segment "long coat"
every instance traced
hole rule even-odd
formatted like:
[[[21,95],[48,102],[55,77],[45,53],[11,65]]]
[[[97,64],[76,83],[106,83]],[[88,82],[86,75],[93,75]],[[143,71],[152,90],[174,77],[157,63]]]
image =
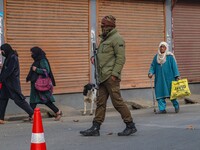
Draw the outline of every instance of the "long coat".
[[[118,33],[116,29],[114,29],[110,32],[109,32],[106,38],[102,39],[99,45],[97,53],[97,62],[98,66],[97,66],[99,81],[101,83],[108,79],[111,75],[118,77],[120,80],[121,78],[121,72],[125,63],[125,42],[121,35]]]
[[[52,92],[48,91],[42,92],[37,91],[35,88],[35,86],[34,86],[36,81],[31,81],[31,85],[30,98],[30,103],[34,103],[41,104],[45,103],[49,100],[53,102],[55,102],[54,96],[53,96]],[[43,69],[47,69],[46,70],[48,74],[50,73],[50,69],[49,64],[46,59],[41,59],[39,64],[41,65],[38,68],[37,66],[36,72],[39,76],[39,74],[43,75],[42,74],[44,75],[45,74],[43,70]],[[41,97],[45,98],[46,100],[41,99]]]
[[[25,99],[21,91],[20,82],[20,69],[19,65],[18,56],[14,53],[10,53],[6,59],[5,59],[2,70],[1,71],[0,78],[0,82],[2,82],[2,89],[0,91],[0,98],[8,98],[15,99],[17,97],[21,97],[19,98]]]
[[[178,67],[176,61],[172,55],[167,55],[166,57],[166,61],[165,63],[161,65],[162,64],[157,63],[157,55],[155,55],[150,68],[149,71],[150,74],[154,74],[155,75],[154,86],[155,84],[155,89],[156,99],[165,98],[169,98],[171,93],[171,83],[176,80],[176,77],[180,76],[180,74],[178,70]]]

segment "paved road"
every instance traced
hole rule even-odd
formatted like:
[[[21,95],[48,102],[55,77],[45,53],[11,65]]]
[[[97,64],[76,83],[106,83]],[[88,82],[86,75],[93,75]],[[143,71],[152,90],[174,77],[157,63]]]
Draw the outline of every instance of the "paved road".
[[[131,136],[127,137],[118,137],[116,132],[123,130],[125,126],[122,122],[118,113],[116,112],[108,112],[104,123],[101,127],[101,136],[97,137],[84,137],[79,135],[79,131],[87,128],[91,126],[93,116],[79,116],[63,117],[61,122],[56,122],[51,118],[47,118],[43,119],[43,126],[45,131],[44,133],[47,146],[47,150],[189,150],[200,150],[200,104],[189,105],[181,106],[181,110],[179,114],[175,114],[173,108],[167,108],[168,114],[156,115],[153,113],[153,109],[148,109],[134,110],[130,112],[132,113],[138,129],[138,132]],[[11,121],[6,124],[0,126],[0,150],[29,150],[31,142],[32,124],[28,123],[24,123],[21,121]]]

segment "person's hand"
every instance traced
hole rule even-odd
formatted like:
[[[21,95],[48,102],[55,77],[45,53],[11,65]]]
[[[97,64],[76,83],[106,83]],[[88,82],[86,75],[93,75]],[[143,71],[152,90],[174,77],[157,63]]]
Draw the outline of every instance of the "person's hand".
[[[112,75],[111,78],[114,82],[115,81],[117,80],[117,77]]]
[[[181,78],[182,77],[178,76],[174,79],[177,81],[181,79]]]
[[[32,65],[32,70],[35,71],[36,71],[37,67],[33,66]]]
[[[91,63],[94,64],[95,58],[94,60],[94,56],[93,55],[90,59]]]
[[[154,77],[153,76],[153,74],[149,73],[148,76],[150,78]]]

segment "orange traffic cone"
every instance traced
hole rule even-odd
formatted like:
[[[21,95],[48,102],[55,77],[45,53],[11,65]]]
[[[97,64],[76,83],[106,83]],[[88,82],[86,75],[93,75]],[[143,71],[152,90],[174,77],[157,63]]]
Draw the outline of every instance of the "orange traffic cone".
[[[46,150],[46,144],[44,136],[44,132],[43,128],[42,119],[40,111],[40,108],[35,108],[34,113],[33,127],[32,130],[31,145],[31,150]]]

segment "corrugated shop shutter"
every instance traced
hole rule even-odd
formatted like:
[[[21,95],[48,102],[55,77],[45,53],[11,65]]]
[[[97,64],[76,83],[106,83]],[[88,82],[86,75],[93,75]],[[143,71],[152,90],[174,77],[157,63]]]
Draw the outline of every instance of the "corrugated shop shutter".
[[[89,31],[88,26],[89,4],[88,0],[77,0],[75,1],[71,0],[67,1],[61,0],[13,0],[6,0],[6,10],[5,14],[6,28],[6,42],[10,43],[18,51],[21,68],[21,79],[22,89],[25,94],[29,95],[30,84],[26,83],[25,79],[32,61],[30,52],[30,48],[34,46],[40,46],[46,53],[51,65],[56,81],[57,86],[55,88],[54,93],[61,93],[78,92],[82,91],[82,88],[85,83],[89,82],[90,78],[89,46]]]
[[[164,40],[165,31],[164,30],[164,4],[163,0],[99,0],[98,8],[99,14],[98,19],[99,31],[99,35],[101,30],[100,27],[100,22],[103,16],[111,14],[116,17],[116,26],[120,34],[124,37],[126,44],[126,63],[122,73],[122,81],[121,88],[134,88],[149,87],[150,83],[147,76],[149,68],[153,58],[157,51],[159,43]]]
[[[188,78],[189,82],[200,82],[200,1],[198,0],[178,0],[174,8],[173,13],[174,34],[174,50],[177,61],[182,78]]]

